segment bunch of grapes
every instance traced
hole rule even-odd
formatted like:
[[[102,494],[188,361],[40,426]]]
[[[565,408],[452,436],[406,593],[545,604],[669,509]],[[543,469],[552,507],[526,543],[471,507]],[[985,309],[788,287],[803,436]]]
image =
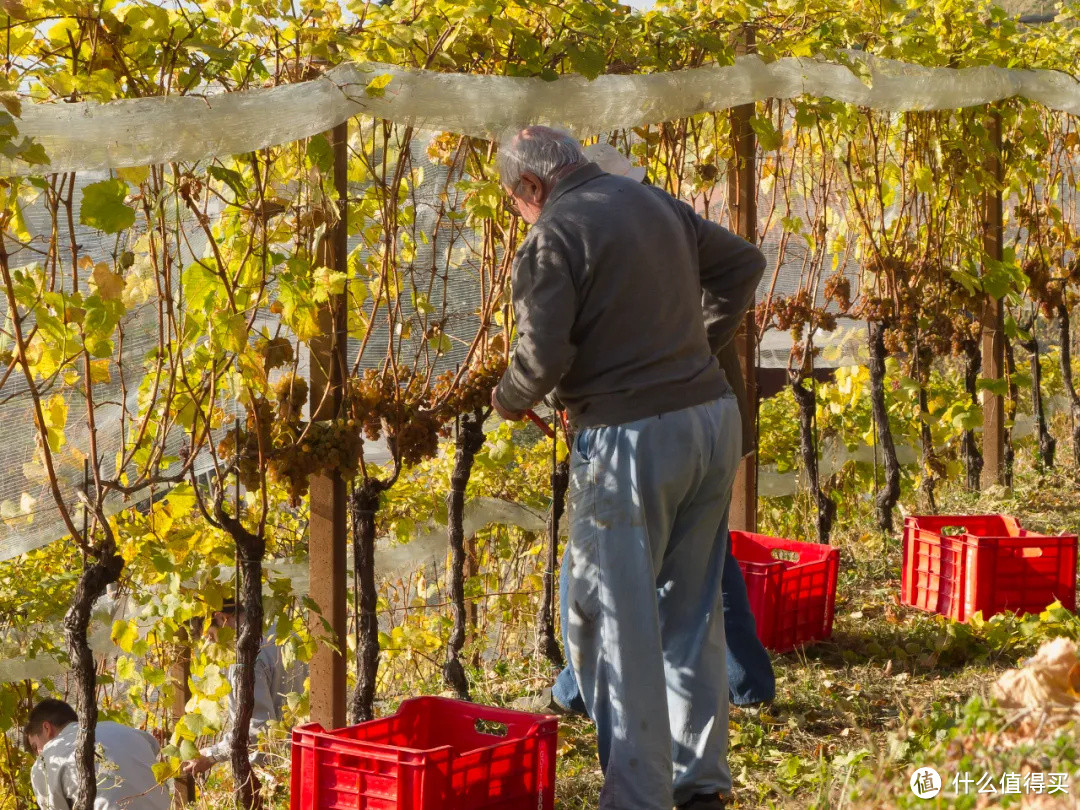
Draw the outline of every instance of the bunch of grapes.
[[[810,322],[812,315],[809,295],[806,290],[801,290],[792,296],[775,298],[772,304],[772,313],[776,321],[778,329],[785,331],[793,330]]]
[[[842,311],[846,312],[850,309],[852,301],[851,296],[851,280],[842,272],[838,272],[827,279],[824,286],[824,296],[826,300],[835,303]]]
[[[1026,260],[1022,268],[1024,274],[1030,279],[1030,288],[1044,315],[1048,319],[1054,317],[1059,306],[1064,303],[1064,284],[1058,279],[1053,278],[1049,265],[1041,255],[1035,255]]]
[[[448,422],[454,419],[457,415],[485,408],[490,404],[492,391],[497,385],[506,369],[506,359],[502,353],[489,352],[477,363],[471,366],[455,388],[450,389],[456,376],[453,372],[447,372],[436,379],[432,397],[433,401],[444,400],[440,409],[441,421]]]
[[[274,455],[269,464],[270,479],[285,485],[290,497],[290,502],[296,507],[309,488],[311,475],[339,471],[349,478],[357,473],[362,446],[358,425],[355,420],[340,418],[327,422],[316,422],[306,426],[306,433],[297,432],[293,440]]]
[[[446,434],[433,412],[427,411],[416,411],[411,418],[399,423],[397,428],[390,432],[389,439],[399,451],[404,464],[414,465],[428,458],[435,456],[438,450],[438,436]]]
[[[299,421],[303,413],[303,409],[308,397],[308,386],[306,380],[290,373],[282,377],[274,387],[274,393],[277,406],[277,412],[281,421],[292,423]]]
[[[361,380],[352,386],[347,396],[347,411],[369,441],[374,441],[384,434],[406,464],[414,464],[436,454],[441,431],[438,415],[430,409],[425,378],[405,368],[398,370],[396,382],[393,374],[368,368]]]
[[[954,328],[952,313],[951,297],[945,287],[939,284],[925,284],[920,291],[918,304],[906,327],[911,333],[911,339],[904,344],[911,350],[913,346],[916,326],[917,327],[920,350],[928,350],[934,356],[943,356],[951,352]],[[920,363],[920,369],[925,364]]]
[[[260,456],[260,437],[263,454],[268,456],[273,451],[273,436],[275,421],[270,403],[262,397],[254,399],[254,405],[247,405],[247,415],[244,427],[238,430],[230,430],[217,446],[220,457],[234,460],[240,482],[249,489],[257,489],[260,484],[259,460]]]
[[[375,369],[367,369],[361,379],[350,386],[346,396],[346,412],[363,430],[364,434],[368,440],[375,441],[380,437],[382,429],[381,419],[383,403],[388,387],[392,387],[392,380],[385,378]]]
[[[861,318],[868,321],[883,322],[889,321],[893,316],[895,312],[892,299],[887,297],[873,295],[869,296],[864,296],[863,301],[858,313]]]
[[[820,308],[813,311],[812,322],[814,327],[827,332],[831,332],[835,330],[837,325],[837,318],[835,314],[830,312],[823,308]]]
[[[951,349],[954,355],[959,355],[963,354],[967,345],[980,342],[981,336],[981,327],[979,321],[970,315],[966,317],[962,314],[957,314],[952,319],[952,334]]]

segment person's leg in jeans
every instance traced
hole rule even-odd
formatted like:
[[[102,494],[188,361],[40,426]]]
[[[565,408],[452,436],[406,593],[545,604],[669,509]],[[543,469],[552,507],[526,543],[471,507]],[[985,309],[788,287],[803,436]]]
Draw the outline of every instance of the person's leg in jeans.
[[[560,568],[559,589],[559,604],[563,645],[567,661],[566,665],[557,677],[551,689],[552,700],[565,711],[588,715],[570,658],[570,650],[567,634],[569,624],[567,610],[568,606],[567,589],[569,579],[563,572],[568,571],[570,550],[568,541]]]
[[[744,578],[732,551],[726,518],[721,528],[727,550],[722,580],[724,620],[729,691],[732,703],[739,706],[753,705],[772,701],[775,697],[775,676],[769,656],[757,635],[755,619],[751,611]]]
[[[552,698],[560,708],[567,712],[587,715],[587,710],[571,664],[569,662],[556,678],[551,690]]]
[[[731,702],[740,706],[754,705],[772,701],[775,697],[775,676],[769,655],[757,637],[755,620],[750,608],[744,577],[733,555],[726,520],[718,533],[717,542],[723,542],[727,548],[722,579],[722,591],[729,693]],[[570,660],[559,674],[552,688],[552,698],[566,711],[586,714],[586,709]],[[567,579],[560,576],[560,605],[566,604],[565,584]],[[564,649],[568,649],[565,638],[566,619],[564,615],[563,622]]]
[[[716,528],[726,527],[732,487],[740,456],[738,440],[739,413],[733,396],[719,400],[723,410],[719,417],[720,437],[708,486],[678,515],[657,582],[667,678],[668,701],[673,744],[674,800],[679,805],[697,796],[730,792],[732,784],[727,762],[729,681],[726,670],[727,646],[721,599],[722,580],[727,556],[727,533]],[[721,520],[716,522],[716,506],[721,508]]]
[[[725,549],[717,543],[717,529],[727,508],[737,457],[737,410],[733,399],[725,399],[629,424],[580,432],[571,466],[572,489],[571,538],[565,567],[568,652],[586,705],[597,726],[599,756],[606,777],[600,800],[600,810],[661,810],[698,794],[730,789],[726,763],[727,693],[720,587]]]

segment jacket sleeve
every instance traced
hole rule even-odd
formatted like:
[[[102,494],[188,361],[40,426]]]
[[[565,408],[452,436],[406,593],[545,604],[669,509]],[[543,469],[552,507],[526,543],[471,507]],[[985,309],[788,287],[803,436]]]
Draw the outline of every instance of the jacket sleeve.
[[[705,322],[710,348],[715,355],[731,342],[744,315],[753,303],[756,290],[766,265],[764,254],[754,245],[717,224],[701,217],[688,205],[680,200],[679,204],[691,218],[696,233]]]
[[[280,697],[275,694],[274,677],[277,649],[272,642],[262,648],[255,664],[254,695],[254,704],[250,727],[251,731],[251,739],[254,744],[256,734],[262,730],[269,722],[280,720]]]
[[[159,759],[160,753],[160,745],[157,739],[148,731],[141,729],[135,729],[145,740],[149,746],[150,756],[150,761],[155,762]]]
[[[518,412],[531,408],[553,390],[570,366],[574,355],[571,333],[578,305],[578,297],[571,270],[573,261],[572,252],[562,239],[547,230],[534,228],[516,257],[513,275],[513,301],[517,334],[516,348],[509,366],[496,390],[499,403],[508,410]]]
[[[40,810],[69,810],[71,803],[64,790],[62,770],[65,764],[57,758],[46,752],[37,758],[31,770],[31,783],[36,800]]]
[[[254,701],[251,719],[249,725],[249,760],[254,764],[259,764],[261,758],[256,748],[257,736],[269,722],[278,718],[278,713],[275,709],[273,690],[273,674],[266,655],[261,651],[255,662]],[[232,688],[228,700],[228,723],[226,731],[218,742],[200,751],[202,755],[209,757],[216,762],[222,762],[231,758],[231,747],[235,731],[237,710],[235,696],[238,686],[238,669],[235,664],[230,670],[229,678]]]
[[[237,689],[237,667],[234,663],[229,669],[227,677],[231,687],[228,697],[228,717],[226,727],[220,740],[213,744],[200,750],[200,754],[209,758],[218,763],[226,761],[230,758],[232,740],[235,726],[236,710],[235,694]]]

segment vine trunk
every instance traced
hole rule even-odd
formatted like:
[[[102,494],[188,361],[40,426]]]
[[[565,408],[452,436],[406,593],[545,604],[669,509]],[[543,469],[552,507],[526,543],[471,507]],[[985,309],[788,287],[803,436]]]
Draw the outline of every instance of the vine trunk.
[[[483,431],[483,412],[479,409],[473,414],[460,417],[455,445],[455,462],[450,481],[450,491],[448,497],[448,533],[452,556],[450,586],[451,599],[453,608],[453,627],[447,651],[447,659],[443,669],[444,680],[460,700],[469,700],[469,687],[467,678],[459,656],[466,639],[467,614],[464,591],[466,556],[464,529],[464,509],[467,485],[470,478],[476,455],[483,446],[485,438]]]
[[[377,614],[377,596],[374,559],[376,532],[376,518],[382,487],[376,479],[365,479],[353,492],[350,498],[350,511],[353,534],[354,562],[358,584],[359,603],[356,607],[357,637],[356,653],[357,661],[357,673],[356,684],[351,697],[350,714],[354,723],[363,722],[373,719],[379,652]]]
[[[72,673],[76,686],[79,727],[76,739],[76,793],[72,810],[94,810],[97,793],[95,757],[97,710],[95,661],[88,639],[88,629],[94,603],[105,593],[108,586],[118,580],[124,566],[124,559],[118,553],[111,528],[102,522],[104,539],[95,552],[94,559],[86,561],[76,588],[74,599],[64,619],[65,637],[70,656]]]
[[[869,345],[872,412],[883,457],[885,470],[885,480],[875,499],[878,528],[886,532],[893,531],[893,511],[900,495],[900,467],[888,418],[885,394],[885,360],[886,352],[884,342],[885,323],[873,321],[869,325]]]

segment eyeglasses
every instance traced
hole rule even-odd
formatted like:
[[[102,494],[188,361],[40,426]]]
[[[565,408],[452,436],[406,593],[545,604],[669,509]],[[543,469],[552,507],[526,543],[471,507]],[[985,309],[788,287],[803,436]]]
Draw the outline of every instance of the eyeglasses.
[[[508,191],[504,190],[507,200],[507,206],[513,215],[520,217],[521,213],[515,198],[515,194],[522,181],[519,179]]]

